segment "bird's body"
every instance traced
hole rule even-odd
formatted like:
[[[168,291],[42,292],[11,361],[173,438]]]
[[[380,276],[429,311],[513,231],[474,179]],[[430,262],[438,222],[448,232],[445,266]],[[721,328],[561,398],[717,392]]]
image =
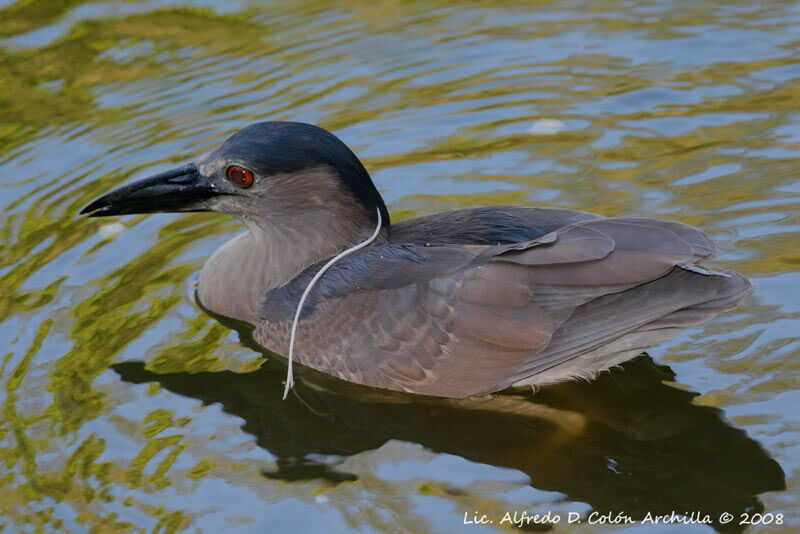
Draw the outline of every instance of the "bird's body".
[[[645,219],[605,218],[581,211],[510,207],[486,207],[438,214],[390,224],[388,212],[364,168],[344,144],[322,129],[297,123],[264,123],[247,127],[193,165],[118,189],[88,206],[83,213],[102,215],[156,211],[218,210],[239,217],[249,229],[224,245],[208,260],[199,278],[198,300],[212,312],[253,324],[255,341],[271,351],[287,355],[295,310],[311,279],[329,258],[361,241],[376,229],[376,211],[384,216],[375,242],[335,263],[312,288],[300,314],[294,352],[298,362],[339,378],[374,387],[438,396],[463,397],[488,393],[514,386],[539,385],[575,378],[587,378],[637,355],[671,335],[679,327],[697,324],[733,306],[753,289],[747,278],[735,273],[711,273],[698,265],[714,256],[715,245],[703,232],[680,223]]]

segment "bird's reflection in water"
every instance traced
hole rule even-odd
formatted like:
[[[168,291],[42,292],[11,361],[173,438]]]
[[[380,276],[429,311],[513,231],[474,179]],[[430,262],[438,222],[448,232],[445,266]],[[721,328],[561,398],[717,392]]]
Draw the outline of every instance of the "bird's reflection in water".
[[[569,500],[585,502],[598,512],[621,511],[636,519],[648,513],[661,514],[701,511],[716,519],[723,512],[732,513],[738,520],[717,529],[737,532],[739,513],[763,511],[758,493],[784,489],[784,472],[759,444],[726,422],[718,409],[694,405],[695,394],[664,384],[674,379],[673,371],[643,355],[589,382],[568,382],[524,394],[503,394],[479,399],[449,400],[389,393],[349,384],[306,369],[286,402],[280,399],[286,368],[270,360],[258,371],[242,374],[230,372],[157,374],[149,371],[139,362],[118,363],[112,367],[127,383],[159,382],[165,389],[209,403],[220,403],[225,411],[244,419],[243,430],[255,436],[258,444],[277,457],[277,469],[264,476],[285,480],[324,478],[334,483],[357,479],[355,474],[340,472],[335,467],[309,458],[313,455],[347,456],[378,448],[391,439],[417,443],[433,451],[457,455],[474,462],[516,469],[529,475],[533,488],[564,493]],[[240,330],[244,341],[248,332]]]

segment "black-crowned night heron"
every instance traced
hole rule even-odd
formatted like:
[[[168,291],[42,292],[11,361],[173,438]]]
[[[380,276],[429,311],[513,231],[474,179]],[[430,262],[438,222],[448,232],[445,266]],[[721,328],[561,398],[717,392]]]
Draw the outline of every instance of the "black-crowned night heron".
[[[199,278],[198,299],[211,312],[253,324],[253,338],[268,350],[288,356],[294,318],[303,292],[310,288],[297,322],[294,357],[302,364],[339,378],[373,387],[438,396],[463,397],[498,391],[513,386],[541,385],[579,377],[587,378],[633,357],[670,336],[679,327],[698,324],[733,306],[753,289],[749,280],[734,272],[712,273],[698,265],[714,256],[715,246],[705,233],[681,223],[646,219],[608,218],[572,210],[512,207],[485,207],[436,214],[391,224],[386,206],[361,162],[336,136],[314,125],[288,122],[266,122],[248,126],[194,163],[121,187],[92,202],[81,213],[90,216],[187,211],[216,211],[232,215],[247,225],[247,231],[224,244],[206,263]],[[330,258],[358,244],[364,246],[335,262],[312,286],[310,282]]]

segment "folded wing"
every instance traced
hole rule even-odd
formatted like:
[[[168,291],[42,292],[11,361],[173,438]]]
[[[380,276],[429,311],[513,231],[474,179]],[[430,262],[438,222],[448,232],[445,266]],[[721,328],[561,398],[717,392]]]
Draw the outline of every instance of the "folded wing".
[[[641,219],[591,219],[576,222],[530,241],[503,245],[446,245],[425,247],[412,244],[388,243],[365,250],[335,264],[313,289],[299,322],[294,356],[303,364],[350,381],[381,388],[448,397],[463,397],[496,391],[515,384],[540,384],[591,374],[615,364],[622,354],[646,348],[648,341],[662,339],[655,332],[702,321],[731,306],[752,289],[747,279],[736,274],[713,274],[696,265],[714,255],[714,243],[701,231],[679,223]],[[254,333],[256,340],[271,350],[286,355],[291,318],[300,295],[319,266],[315,266],[289,284],[266,294],[262,310],[263,320]]]

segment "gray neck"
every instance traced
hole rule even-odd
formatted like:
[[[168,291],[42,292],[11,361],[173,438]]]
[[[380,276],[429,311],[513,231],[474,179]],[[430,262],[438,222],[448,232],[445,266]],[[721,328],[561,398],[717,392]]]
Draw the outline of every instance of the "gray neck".
[[[269,290],[285,285],[308,267],[328,258],[368,238],[374,230],[373,224],[363,212],[352,209],[345,213],[328,209],[302,211],[302,216],[290,216],[284,212],[273,217],[256,220],[243,219],[249,230],[229,241],[213,254],[202,270],[198,286],[198,296],[202,304],[212,312],[253,324],[257,323],[258,310],[265,295]],[[385,228],[377,241],[385,240],[386,232]]]

